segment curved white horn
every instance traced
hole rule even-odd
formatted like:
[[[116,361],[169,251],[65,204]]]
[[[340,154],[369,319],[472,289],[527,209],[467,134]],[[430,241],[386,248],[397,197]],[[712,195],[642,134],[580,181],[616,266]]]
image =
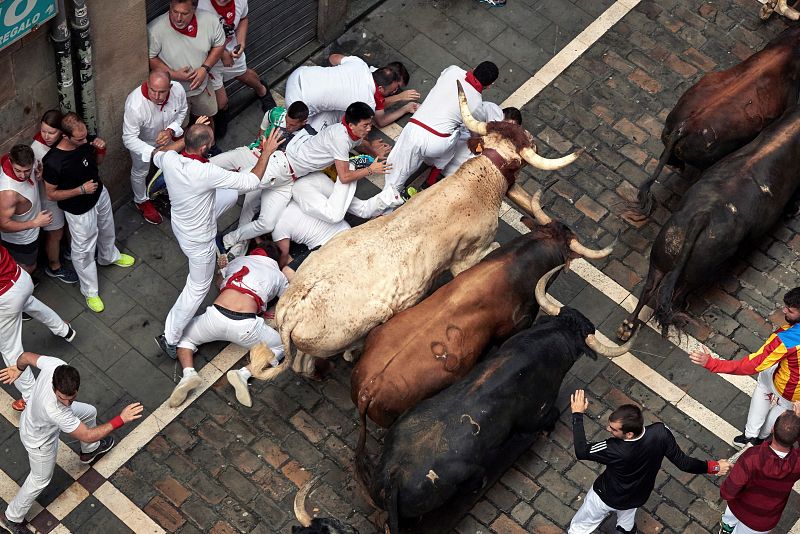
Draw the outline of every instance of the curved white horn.
[[[513,184],[508,190],[506,194],[508,198],[520,207],[525,212],[532,217],[536,218],[536,214],[531,210],[531,203],[532,199],[530,194],[517,184]]]
[[[315,478],[304,485],[297,493],[294,502],[294,513],[299,523],[306,528],[310,527],[313,518],[307,513],[306,502],[310,492],[316,484],[319,478]]]
[[[573,238],[570,242],[569,247],[572,251],[588,259],[601,259],[606,257],[612,253],[615,242],[610,245],[602,249],[592,249],[585,246],[580,243],[577,238]]]
[[[567,156],[559,158],[551,159],[545,158],[537,154],[535,150],[530,147],[526,147],[519,152],[520,156],[529,164],[534,167],[545,170],[556,170],[564,167],[570,164],[576,160],[582,152],[582,148]]]
[[[542,195],[542,190],[537,190],[530,199],[530,208],[533,216],[537,222],[539,224],[544,226],[551,223],[552,219],[543,211],[540,200]]]
[[[564,267],[564,264],[562,264],[544,274],[538,281],[535,288],[535,298],[540,307],[540,309],[549,315],[555,316],[560,313],[561,307],[552,302],[546,292],[546,287],[548,282],[553,275]]]
[[[479,121],[473,117],[470,111],[464,91],[460,81],[457,81],[459,104],[462,117],[465,125],[469,130],[482,136],[487,134],[487,123]]]
[[[588,335],[585,341],[586,345],[598,354],[611,358],[619,356],[629,352],[637,335],[638,335],[639,330],[637,329],[633,336],[624,345],[618,346],[612,346],[603,344],[592,334]]]

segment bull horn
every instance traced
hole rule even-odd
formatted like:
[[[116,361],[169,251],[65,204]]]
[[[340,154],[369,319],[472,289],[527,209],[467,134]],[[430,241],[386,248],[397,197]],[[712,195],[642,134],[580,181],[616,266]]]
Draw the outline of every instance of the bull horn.
[[[509,199],[520,207],[520,209],[532,217],[536,217],[530,207],[531,199],[531,195],[520,186],[515,184],[510,187],[506,193],[506,195]]]
[[[775,10],[780,14],[788,19],[796,21],[800,19],[800,12],[788,6],[787,0],[778,0]]]
[[[550,159],[538,155],[534,149],[530,147],[527,147],[520,150],[519,154],[527,163],[536,168],[544,170],[555,170],[560,169],[570,164],[576,160],[582,152],[580,149],[569,155],[560,158]]]
[[[611,358],[619,356],[629,352],[638,334],[639,330],[637,329],[633,336],[623,345],[619,346],[612,346],[603,344],[592,334],[588,335],[585,341],[586,345],[598,354]]]
[[[482,136],[487,135],[487,123],[479,121],[473,117],[470,111],[464,91],[460,81],[457,81],[459,104],[462,117],[465,125],[470,131]]]
[[[540,307],[540,309],[549,315],[556,316],[560,314],[561,307],[552,302],[546,292],[546,287],[549,281],[555,273],[563,268],[565,264],[562,264],[545,273],[538,281],[535,288],[535,298]]]
[[[577,238],[573,238],[569,244],[569,249],[587,259],[601,259],[610,255],[616,243],[617,239],[615,238],[613,243],[602,249],[592,249],[585,246],[580,243]]]
[[[312,521],[312,517],[307,513],[306,502],[309,494],[319,479],[315,478],[304,485],[297,493],[294,502],[294,510],[297,520],[303,527],[308,528],[311,526]]]
[[[541,206],[541,202],[542,190],[537,190],[530,199],[530,207],[532,216],[534,217],[537,223],[543,226],[550,224],[552,220],[543,210]]]

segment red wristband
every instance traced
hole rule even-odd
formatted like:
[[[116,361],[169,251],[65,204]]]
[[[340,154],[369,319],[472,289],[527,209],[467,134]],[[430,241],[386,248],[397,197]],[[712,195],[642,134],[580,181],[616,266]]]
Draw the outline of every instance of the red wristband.
[[[97,153],[101,155],[105,155],[107,151],[107,148],[105,147],[101,148],[97,147],[95,147]]]
[[[707,462],[707,474],[714,474],[719,473],[720,469],[720,467],[719,462],[710,460],[708,461]]]
[[[115,430],[123,426],[124,422],[122,418],[118,415],[110,420],[109,423],[113,426],[111,427]]]

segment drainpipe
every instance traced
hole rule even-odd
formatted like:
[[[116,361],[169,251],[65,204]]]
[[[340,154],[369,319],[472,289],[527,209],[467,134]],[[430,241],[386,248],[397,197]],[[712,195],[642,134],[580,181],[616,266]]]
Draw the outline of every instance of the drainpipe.
[[[76,111],[76,106],[74,90],[73,67],[70,39],[70,31],[67,22],[65,4],[64,0],[58,0],[58,12],[51,28],[51,35],[56,55],[56,71],[57,87],[59,95],[59,105],[62,112]]]
[[[93,75],[91,38],[88,11],[85,0],[73,0],[74,10],[74,17],[71,23],[75,36],[78,65],[80,105],[80,114],[84,121],[90,134],[97,134],[97,117],[94,80]]]

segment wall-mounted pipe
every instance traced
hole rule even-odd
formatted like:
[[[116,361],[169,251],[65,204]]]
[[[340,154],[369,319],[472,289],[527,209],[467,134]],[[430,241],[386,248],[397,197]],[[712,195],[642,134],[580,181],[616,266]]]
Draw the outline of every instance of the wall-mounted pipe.
[[[76,111],[73,71],[73,66],[69,26],[67,24],[65,0],[58,0],[58,12],[52,24],[50,36],[53,42],[56,58],[56,76],[59,99],[59,106],[62,112]]]
[[[71,23],[75,40],[78,65],[78,84],[80,107],[80,113],[87,126],[88,131],[92,134],[97,134],[97,115],[95,91],[95,86],[93,76],[92,51],[90,28],[90,23],[88,15],[88,10],[85,0],[73,0],[74,10],[74,17]]]

